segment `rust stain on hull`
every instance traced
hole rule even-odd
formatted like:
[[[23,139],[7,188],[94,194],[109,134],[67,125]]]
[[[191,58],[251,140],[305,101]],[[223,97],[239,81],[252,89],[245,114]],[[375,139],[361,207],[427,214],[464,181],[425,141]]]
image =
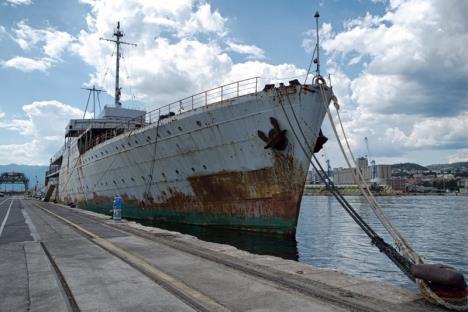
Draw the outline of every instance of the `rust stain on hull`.
[[[274,152],[273,166],[251,171],[222,171],[214,174],[188,177],[187,179],[191,186],[193,194],[188,195],[172,189],[169,195],[145,193],[140,199],[126,194],[121,194],[125,204],[146,210],[157,211],[158,209],[171,210],[179,214],[201,213],[210,216],[221,215],[244,219],[267,218],[276,218],[283,219],[295,227],[297,220],[305,179],[305,171],[300,163],[291,156],[280,152]],[[96,203],[108,203],[113,201],[106,196],[100,196],[94,193],[92,201]]]

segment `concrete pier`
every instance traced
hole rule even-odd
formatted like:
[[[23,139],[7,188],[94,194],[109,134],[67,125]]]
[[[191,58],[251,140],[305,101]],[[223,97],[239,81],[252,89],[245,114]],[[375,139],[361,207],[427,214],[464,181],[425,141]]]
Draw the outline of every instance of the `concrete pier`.
[[[133,222],[113,222],[109,217],[74,208],[17,197],[0,198],[0,311],[355,311],[444,311],[427,303],[419,295],[403,289],[329,270],[319,269],[297,262],[274,257],[253,255],[230,246],[205,242],[187,235],[139,225]]]

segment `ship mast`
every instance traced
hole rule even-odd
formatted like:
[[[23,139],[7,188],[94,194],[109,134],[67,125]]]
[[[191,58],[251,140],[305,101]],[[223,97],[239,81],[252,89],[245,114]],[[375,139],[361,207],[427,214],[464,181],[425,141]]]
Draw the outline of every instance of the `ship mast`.
[[[113,34],[116,38],[117,39],[112,39],[100,38],[100,40],[103,40],[115,43],[116,45],[116,53],[117,51],[116,60],[116,70],[115,79],[116,77],[115,86],[115,107],[121,107],[120,97],[121,95],[121,89],[119,86],[119,78],[120,62],[121,54],[120,49],[120,45],[123,44],[135,46],[137,46],[136,44],[132,43],[125,42],[120,40],[124,35],[122,31],[120,29],[120,22],[117,22],[117,27]]]

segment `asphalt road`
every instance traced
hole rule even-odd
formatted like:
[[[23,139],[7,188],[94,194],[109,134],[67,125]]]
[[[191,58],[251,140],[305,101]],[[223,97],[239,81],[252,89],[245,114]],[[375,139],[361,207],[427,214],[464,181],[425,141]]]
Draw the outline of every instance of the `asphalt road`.
[[[15,242],[32,241],[33,237],[29,228],[26,222],[27,214],[23,209],[20,199],[16,197],[12,196],[13,197],[4,197],[0,198],[0,244],[7,243]]]

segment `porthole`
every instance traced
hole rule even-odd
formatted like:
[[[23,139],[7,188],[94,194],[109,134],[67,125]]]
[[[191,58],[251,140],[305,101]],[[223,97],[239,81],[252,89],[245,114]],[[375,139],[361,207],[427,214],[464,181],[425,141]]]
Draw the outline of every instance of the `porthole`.
[[[165,177],[166,177],[165,173],[163,172],[162,171],[162,176]]]
[[[179,171],[177,170],[175,170],[176,174],[179,174]]]
[[[167,134],[171,135],[171,133],[168,129],[167,132]]]
[[[194,172],[195,172],[195,170],[192,166],[191,170]]]
[[[148,135],[146,140],[149,142],[151,139],[150,135],[149,137]]]
[[[160,138],[159,132],[157,135],[158,138]]]
[[[135,180],[132,176],[131,178],[131,181],[134,182],[135,182]]]
[[[152,179],[152,175],[150,174],[147,176],[151,179]]]
[[[114,180],[113,181],[113,182],[116,186],[117,182]]]
[[[182,127],[179,126],[178,129],[179,131],[183,131]]]
[[[125,146],[124,143],[123,145],[122,143],[121,146],[124,150]]]
[[[135,144],[139,144],[137,140],[135,140]]]
[[[202,126],[202,123],[200,121],[196,121],[196,122],[198,126]]]
[[[128,141],[128,146],[131,147],[131,143],[129,142]]]
[[[125,183],[125,180],[123,178],[121,179],[122,183]]]
[[[115,146],[115,149],[118,150],[120,148],[117,146]]]
[[[207,169],[206,165],[203,165],[203,168],[206,169]]]

